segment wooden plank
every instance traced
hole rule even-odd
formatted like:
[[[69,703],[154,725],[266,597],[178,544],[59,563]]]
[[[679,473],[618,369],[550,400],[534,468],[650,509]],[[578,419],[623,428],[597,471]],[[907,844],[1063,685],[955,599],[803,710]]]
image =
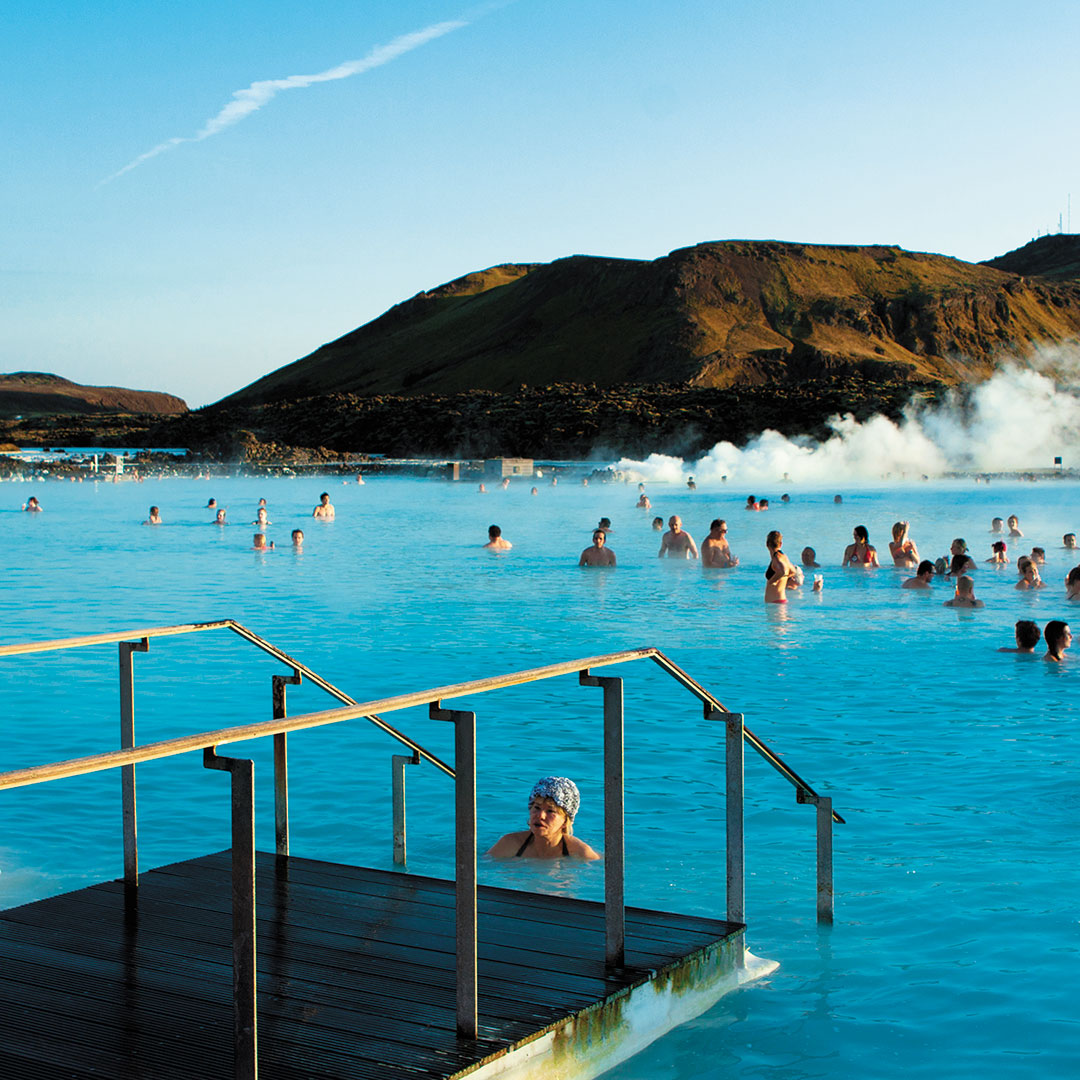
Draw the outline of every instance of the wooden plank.
[[[261,854],[258,859],[260,1064],[262,1080],[412,1080],[450,1076],[564,1021],[568,1016],[647,980],[649,972],[712,945],[730,924],[636,910],[627,944],[638,964],[614,971],[603,965],[603,906],[569,898],[481,888],[480,1037],[473,1043],[455,1035],[453,884],[439,880]],[[198,1075],[213,1080],[231,1076],[231,956],[228,851],[143,874],[136,899],[129,903],[120,883],[106,883],[0,913],[0,1076],[124,1078],[147,1075],[162,1080]]]

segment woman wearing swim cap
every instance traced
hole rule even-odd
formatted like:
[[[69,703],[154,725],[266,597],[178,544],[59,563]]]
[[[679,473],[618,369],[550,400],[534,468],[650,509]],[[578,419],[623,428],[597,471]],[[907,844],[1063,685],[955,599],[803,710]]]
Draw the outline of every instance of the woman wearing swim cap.
[[[528,805],[529,822],[527,830],[505,834],[487,853],[498,858],[516,857],[546,859],[568,857],[586,860],[595,860],[601,857],[590,846],[572,835],[573,822],[580,805],[580,794],[575,783],[567,777],[545,777],[538,781],[530,793]]]

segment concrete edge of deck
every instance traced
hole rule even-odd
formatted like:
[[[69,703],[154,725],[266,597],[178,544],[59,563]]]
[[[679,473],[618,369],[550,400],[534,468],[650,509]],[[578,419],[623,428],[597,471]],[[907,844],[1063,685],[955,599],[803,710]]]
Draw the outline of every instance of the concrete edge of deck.
[[[744,950],[743,931],[713,943],[656,972],[654,976],[578,1012],[498,1055],[454,1075],[471,1080],[492,1080],[511,1077],[515,1080],[589,1080],[636,1054],[674,1028],[704,1013],[728,992],[748,982],[765,977],[778,968],[778,962],[760,958]]]

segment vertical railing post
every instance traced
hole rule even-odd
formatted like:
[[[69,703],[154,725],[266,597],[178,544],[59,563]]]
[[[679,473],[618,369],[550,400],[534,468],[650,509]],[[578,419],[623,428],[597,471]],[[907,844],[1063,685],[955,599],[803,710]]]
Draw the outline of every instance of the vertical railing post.
[[[392,797],[393,819],[393,860],[396,865],[406,866],[406,813],[405,790],[405,765],[420,765],[419,753],[415,752],[410,755],[392,755]]]
[[[458,1035],[475,1040],[478,1029],[477,998],[477,898],[475,713],[441,709],[441,702],[437,701],[428,705],[431,719],[452,721],[455,726],[455,841],[456,981],[457,1026]]]
[[[744,716],[740,713],[713,711],[706,705],[706,719],[723,719],[725,724],[726,871],[727,922],[745,923],[745,860],[744,837]]]
[[[123,853],[125,887],[130,889],[138,886],[138,860],[136,783],[135,764],[121,766]],[[144,638],[137,642],[119,642],[120,744],[121,749],[132,749],[134,745],[134,684],[132,652],[148,652],[148,639]]]
[[[280,732],[273,735],[276,855],[289,855],[288,763],[287,733]],[[295,670],[293,676],[272,675],[273,719],[282,719],[287,716],[286,685],[299,685],[302,681],[299,671]]]
[[[796,797],[797,803],[814,805],[816,809],[816,869],[817,918],[820,923],[832,923],[834,916],[833,863],[833,813],[831,797],[818,796],[797,788]]]
[[[593,676],[586,670],[579,673],[579,683],[583,686],[599,686],[603,688],[604,729],[604,841],[605,921],[605,960],[608,965],[619,967],[625,966],[625,863],[624,796],[624,717],[623,682],[621,678]]]
[[[257,1080],[258,1072],[256,969],[256,919],[253,760],[217,756],[215,747],[204,748],[204,767],[229,772],[231,777],[233,991],[234,1005],[234,1080]]]

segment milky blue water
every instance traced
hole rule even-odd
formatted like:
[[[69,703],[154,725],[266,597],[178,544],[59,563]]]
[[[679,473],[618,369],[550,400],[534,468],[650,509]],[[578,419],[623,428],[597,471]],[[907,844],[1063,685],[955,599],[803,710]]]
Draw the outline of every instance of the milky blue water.
[[[1080,528],[1080,488],[1071,483],[941,483],[877,490],[798,490],[763,516],[741,510],[747,491],[650,485],[653,512],[635,511],[636,487],[527,484],[478,495],[473,484],[372,478],[364,487],[310,479],[0,484],[2,642],[235,617],[361,700],[628,647],[656,644],[704,684],[834,804],[849,823],[835,828],[836,925],[824,930],[814,920],[814,810],[795,804],[792,789],[755,755],[747,755],[747,917],[751,950],[781,963],[777,974],[737,992],[612,1073],[622,1078],[770,1078],[1074,1076],[1080,1032],[1077,1012],[1080,658],[1060,665],[995,651],[1011,642],[1015,619],[1070,618],[1061,580],[1073,561],[1061,547],[1062,533]],[[652,664],[626,668],[629,902],[723,917],[723,733]],[[536,777],[554,772],[576,776],[584,795],[576,833],[601,846],[600,692],[566,678],[451,704],[478,712],[480,845],[522,824],[525,794]],[[291,741],[292,850],[295,854],[390,867],[390,739],[359,721],[294,736]],[[0,904],[10,905],[121,874],[118,776],[105,774],[1,793]],[[5,769],[117,746],[116,645],[0,661],[0,760]],[[149,654],[135,656],[139,740],[268,718],[273,663],[227,632],[151,641]],[[978,568],[979,611],[945,609],[946,584],[927,595],[899,589],[902,571],[839,569],[853,524],[864,524],[883,553],[893,520],[906,517],[922,554],[937,557],[960,535],[980,561],[990,555],[990,518],[1017,513],[1027,537],[1009,553],[1045,545],[1044,591],[1018,593],[1014,568]],[[227,780],[190,756],[139,767],[140,855],[144,868],[228,847]],[[408,770],[409,864],[413,872],[451,876],[453,807],[449,780],[428,766]],[[704,574],[695,563],[659,561],[650,517],[675,513],[700,542],[714,516],[726,517],[740,568]],[[826,587],[778,609],[762,604],[765,532],[780,527],[793,557],[808,543],[817,549]],[[600,865],[548,870],[483,862],[482,881],[602,896]],[[612,517],[615,572],[580,570],[576,560],[600,515]],[[414,709],[387,718],[450,761],[450,730]],[[260,848],[273,849],[269,748],[241,745],[257,761]],[[250,551],[257,497],[268,498],[275,552]],[[310,687],[290,688],[290,713],[332,707],[331,700]],[[507,556],[480,551],[492,521],[515,543]],[[339,511],[334,523],[313,522],[309,513],[325,485]],[[210,525],[209,495],[229,506],[229,528]],[[162,507],[163,527],[140,527],[151,502]],[[46,507],[40,516],[18,511],[30,492]],[[287,546],[291,528],[307,532],[302,555]]]

